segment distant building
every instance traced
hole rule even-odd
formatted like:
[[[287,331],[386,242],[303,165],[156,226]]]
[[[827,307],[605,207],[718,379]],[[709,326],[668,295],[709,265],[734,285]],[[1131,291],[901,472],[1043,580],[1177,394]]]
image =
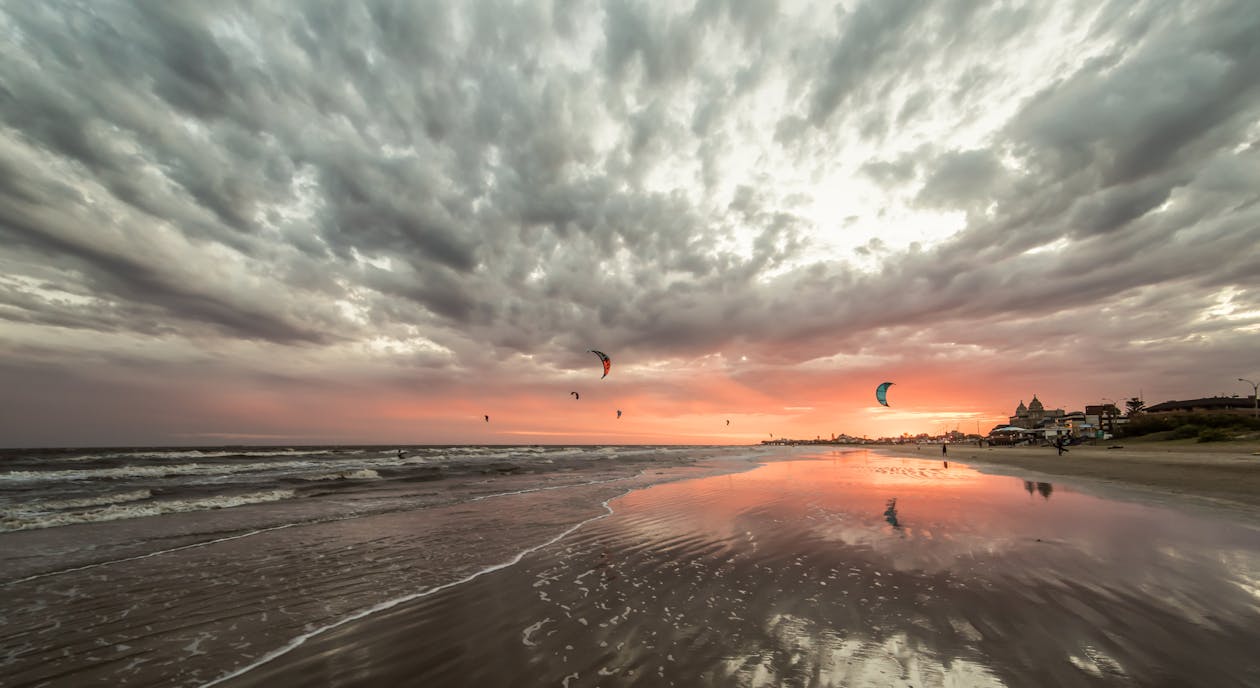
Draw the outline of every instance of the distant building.
[[[1015,415],[1009,416],[1009,425],[1029,429],[1043,427],[1048,424],[1052,425],[1067,414],[1061,409],[1047,410],[1035,394],[1027,407],[1022,400],[1016,410]]]
[[[1255,406],[1255,396],[1245,397],[1213,397],[1179,401],[1166,401],[1146,408],[1143,412],[1153,414],[1183,412],[1198,412],[1253,413]]]
[[[1086,422],[1093,424],[1108,434],[1114,434],[1116,426],[1126,424],[1129,419],[1121,415],[1120,409],[1115,404],[1101,404],[1099,405],[1086,405],[1084,414]]]

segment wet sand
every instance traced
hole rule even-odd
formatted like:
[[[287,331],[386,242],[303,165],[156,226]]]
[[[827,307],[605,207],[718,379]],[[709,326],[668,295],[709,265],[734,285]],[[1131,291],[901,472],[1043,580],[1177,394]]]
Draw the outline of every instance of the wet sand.
[[[308,637],[287,651],[222,683],[231,686],[311,685],[536,686],[1015,686],[1256,685],[1260,677],[1253,650],[1259,642],[1260,535],[1253,530],[1166,509],[1104,500],[1067,490],[917,459],[889,459],[858,451],[767,465],[750,472],[654,486],[611,500],[607,516],[593,519],[565,537],[527,553],[517,563]]]
[[[1260,442],[1198,443],[1191,441],[1153,442],[1110,440],[1094,445],[1074,446],[1060,457],[1054,447],[979,447],[972,445],[951,445],[945,459],[973,465],[980,470],[1012,475],[1035,473],[1141,490],[1149,497],[1158,501],[1174,498],[1203,505],[1260,513]],[[881,447],[874,450],[880,454],[920,458],[940,456],[939,445],[924,445],[920,450],[904,447]]]

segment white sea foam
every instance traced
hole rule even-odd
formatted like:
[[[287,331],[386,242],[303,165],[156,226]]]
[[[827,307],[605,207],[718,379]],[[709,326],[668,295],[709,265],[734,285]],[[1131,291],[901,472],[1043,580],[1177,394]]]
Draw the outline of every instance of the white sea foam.
[[[163,459],[201,459],[231,457],[249,457],[260,458],[327,455],[334,454],[362,454],[367,450],[310,449],[306,450],[287,448],[206,450],[190,449],[164,450],[113,450],[90,452],[56,457],[55,460],[61,462],[71,462],[107,459],[127,459],[131,458],[148,460]]]
[[[125,492],[74,498],[47,500],[21,504],[20,510],[28,512],[44,512],[52,510],[79,508],[122,503],[147,499],[153,496],[151,490],[144,489]]]
[[[337,452],[330,449],[322,449],[308,450],[285,448],[281,449],[271,448],[272,449],[252,450],[233,449],[225,450],[181,450],[128,452],[120,456],[150,459],[218,458],[238,456],[263,458],[272,457],[309,456],[329,455]]]
[[[265,463],[233,464],[180,464],[164,465],[124,466],[108,468],[46,471],[15,471],[0,473],[0,482],[63,482],[77,480],[107,479],[141,477],[160,477],[195,474],[208,476],[290,469],[307,469],[320,466],[313,462],[269,462]]]
[[[35,512],[25,511],[15,511],[0,513],[0,532],[34,529],[153,516],[171,513],[198,511],[277,501],[296,497],[294,490],[277,489],[245,494],[189,499],[155,501],[136,504],[112,504],[104,508],[81,511]]]

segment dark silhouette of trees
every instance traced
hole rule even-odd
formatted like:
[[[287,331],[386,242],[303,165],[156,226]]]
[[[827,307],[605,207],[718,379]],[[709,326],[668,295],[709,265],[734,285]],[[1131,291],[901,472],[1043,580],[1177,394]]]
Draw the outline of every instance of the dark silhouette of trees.
[[[1131,418],[1143,412],[1145,405],[1141,399],[1137,397],[1133,397],[1125,402],[1126,412],[1126,416]]]

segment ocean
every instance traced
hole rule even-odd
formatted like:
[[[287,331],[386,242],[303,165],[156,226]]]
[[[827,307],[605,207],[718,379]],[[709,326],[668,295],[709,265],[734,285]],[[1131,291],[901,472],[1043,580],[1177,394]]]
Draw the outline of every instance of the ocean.
[[[415,506],[413,484],[472,475],[501,475],[539,470],[560,461],[624,463],[648,457],[663,458],[697,451],[688,447],[565,447],[561,446],[359,447],[241,447],[0,450],[0,532],[34,529],[177,513],[200,512],[254,504],[316,499],[323,508],[317,517],[329,518]],[[720,449],[697,452],[698,457],[720,455]]]

